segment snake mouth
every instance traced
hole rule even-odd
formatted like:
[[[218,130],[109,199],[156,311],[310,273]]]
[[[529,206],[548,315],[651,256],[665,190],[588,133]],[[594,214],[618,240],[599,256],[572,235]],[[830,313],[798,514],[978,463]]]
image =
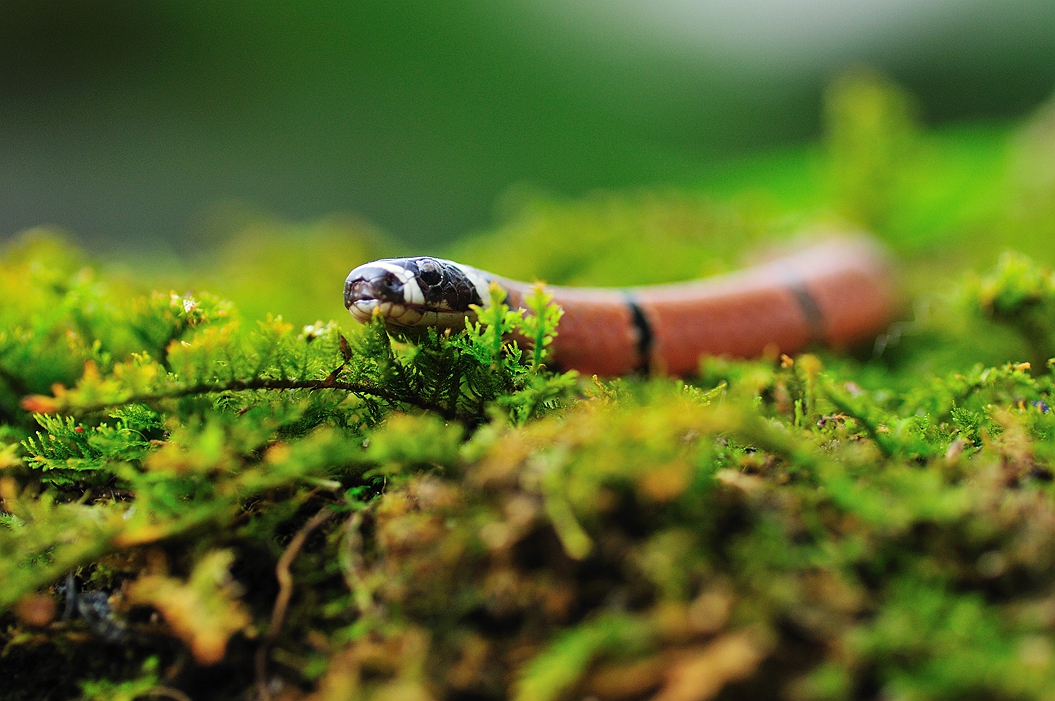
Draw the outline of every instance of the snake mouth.
[[[405,288],[408,283],[393,272],[377,266],[368,265],[357,268],[350,273],[346,280],[344,294],[346,307],[357,301],[364,300],[381,300],[393,302],[406,301]]]
[[[420,326],[461,327],[468,314],[433,308],[427,305],[406,303],[402,298],[381,299],[369,286],[354,285],[350,292],[346,292],[345,299],[346,307],[352,316],[361,323],[370,323],[375,316],[381,318],[387,326],[406,328]]]
[[[374,316],[380,316],[387,325],[409,327],[421,324],[427,313],[423,308],[412,305],[369,299],[355,301],[347,308],[354,318],[362,323],[369,323]]]
[[[390,327],[432,326],[457,329],[476,316],[471,305],[484,303],[481,290],[487,291],[487,284],[477,272],[449,262],[428,258],[384,259],[357,267],[347,276],[344,291],[344,302],[351,315],[362,323],[368,323],[377,315]]]
[[[422,319],[424,298],[419,285],[411,272],[394,265],[378,262],[357,267],[347,276],[344,292],[344,304],[353,317],[363,323],[368,323],[375,314],[381,315],[387,323],[405,326],[417,324]]]

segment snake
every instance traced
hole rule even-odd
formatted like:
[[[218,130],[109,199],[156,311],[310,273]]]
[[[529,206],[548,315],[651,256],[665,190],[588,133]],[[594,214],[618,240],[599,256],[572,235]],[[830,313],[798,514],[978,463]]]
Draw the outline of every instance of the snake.
[[[793,355],[817,344],[841,351],[876,338],[892,321],[898,308],[891,257],[884,246],[864,234],[828,237],[785,256],[726,273],[686,282],[623,288],[545,287],[564,312],[550,349],[552,368],[607,377],[647,372],[686,377],[698,373],[703,356],[742,358]],[[365,324],[378,315],[390,329],[406,330],[424,327],[459,330],[475,318],[475,310],[491,303],[490,287],[496,283],[510,308],[523,308],[534,284],[509,279],[447,259],[424,256],[382,259],[358,266],[346,276],[344,304],[354,318]]]

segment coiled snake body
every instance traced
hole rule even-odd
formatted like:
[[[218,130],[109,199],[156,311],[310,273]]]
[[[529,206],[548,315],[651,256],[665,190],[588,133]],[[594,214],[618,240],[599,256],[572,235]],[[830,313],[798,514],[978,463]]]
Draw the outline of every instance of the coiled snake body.
[[[552,347],[554,366],[604,376],[621,375],[644,369],[684,376],[695,373],[704,354],[751,358],[769,351],[792,354],[816,342],[840,349],[873,338],[889,324],[896,306],[888,256],[874,241],[861,235],[827,240],[784,258],[727,274],[689,282],[622,289],[547,287],[565,313]],[[472,314],[471,305],[489,304],[489,285],[495,281],[504,291],[511,308],[521,306],[532,285],[507,279],[451,261],[429,257],[383,259],[357,267],[346,278],[344,302],[354,318],[366,323],[377,313],[391,327],[433,326],[459,329]]]

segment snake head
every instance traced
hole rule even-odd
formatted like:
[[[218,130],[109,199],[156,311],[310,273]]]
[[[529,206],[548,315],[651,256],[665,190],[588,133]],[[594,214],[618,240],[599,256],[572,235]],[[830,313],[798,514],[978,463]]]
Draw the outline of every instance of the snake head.
[[[381,316],[387,325],[395,327],[430,326],[462,328],[467,317],[472,318],[472,305],[487,304],[489,279],[485,274],[472,268],[438,258],[418,257],[414,258],[385,259],[362,265],[351,271],[346,280],[344,294],[345,305],[354,318],[366,324],[374,315]]]
[[[345,306],[354,318],[363,323],[369,322],[374,314],[380,314],[390,325],[413,326],[419,321],[425,300],[415,272],[403,265],[390,261],[376,261],[358,267],[351,271],[345,282],[344,297]]]

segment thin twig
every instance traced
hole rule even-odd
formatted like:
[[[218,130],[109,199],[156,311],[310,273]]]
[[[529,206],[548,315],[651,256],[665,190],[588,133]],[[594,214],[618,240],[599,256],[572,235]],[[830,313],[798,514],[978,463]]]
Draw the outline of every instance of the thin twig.
[[[178,689],[164,686],[156,686],[143,695],[149,698],[161,698],[172,699],[172,701],[192,701],[188,695]]]
[[[260,701],[270,701],[271,697],[267,682],[266,666],[268,653],[280,634],[292,594],[294,581],[289,568],[312,532],[328,520],[334,513],[328,507],[324,507],[305,523],[292,539],[280,557],[275,570],[280,589],[275,601],[268,629],[256,653],[255,665],[257,690]]]
[[[363,572],[365,568],[362,555],[363,540],[360,530],[364,520],[362,512],[356,512],[345,522],[344,531],[344,543],[339,555],[342,574],[347,587],[352,594],[360,615],[365,617],[375,608],[372,593]]]
[[[196,395],[243,391],[268,390],[312,390],[335,389],[361,395],[373,396],[390,402],[407,404],[425,410],[434,412],[449,420],[457,418],[456,413],[444,406],[414,397],[401,397],[376,385],[364,383],[353,383],[333,381],[332,376],[321,380],[284,380],[265,378],[258,378],[250,380],[233,380],[218,384],[202,383],[153,393],[133,395],[123,400],[96,404],[73,407],[76,412],[91,412],[131,403],[149,403],[167,399],[175,399]]]

